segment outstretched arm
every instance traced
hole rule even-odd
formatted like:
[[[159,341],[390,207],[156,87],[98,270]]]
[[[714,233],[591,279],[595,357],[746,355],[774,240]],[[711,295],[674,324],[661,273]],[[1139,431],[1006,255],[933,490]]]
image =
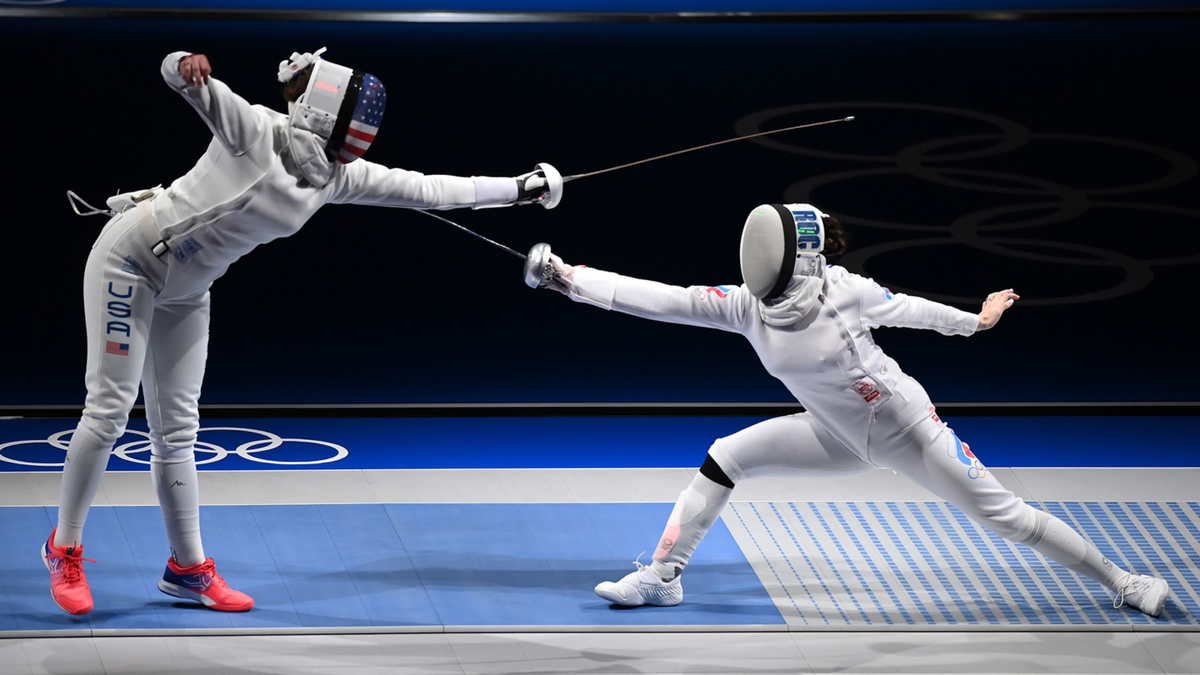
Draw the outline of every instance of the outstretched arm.
[[[743,286],[706,287],[702,286],[682,287],[620,275],[592,268],[569,266],[553,253],[549,258],[556,271],[556,278],[545,286],[566,295],[576,301],[656,321],[713,328],[742,334],[755,300]]]
[[[986,330],[996,325],[1004,311],[1013,305],[1019,297],[1011,288],[1006,290],[989,294],[982,305],[982,309],[979,315],[979,323],[976,331]]]
[[[864,326],[869,329],[884,326],[931,329],[946,335],[958,335],[969,336],[979,331],[989,329],[997,323],[1002,313],[1020,297],[1010,289],[990,294],[984,302],[980,313],[975,314],[917,296],[892,292],[869,279],[855,274],[846,274],[844,278],[847,283],[856,284],[859,292]]]
[[[539,203],[546,184],[540,170],[512,178],[476,176],[470,178],[450,175],[427,175],[419,172],[387,167],[365,160],[358,160],[344,166],[344,170],[338,173],[336,189],[330,199],[331,203],[350,203],[364,205],[442,210],[461,208],[482,208]]]

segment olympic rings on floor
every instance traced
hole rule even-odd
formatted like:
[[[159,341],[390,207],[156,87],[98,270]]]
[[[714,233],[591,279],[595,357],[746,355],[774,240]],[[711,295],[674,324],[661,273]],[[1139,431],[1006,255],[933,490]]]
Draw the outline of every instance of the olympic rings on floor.
[[[217,463],[232,454],[256,463],[286,466],[309,466],[336,462],[348,456],[349,452],[345,447],[331,442],[313,439],[285,438],[267,431],[236,427],[208,427],[199,429],[199,435],[208,432],[238,432],[258,435],[262,437],[239,445],[231,451],[217,444],[198,439],[194,446],[198,465]],[[51,448],[66,452],[69,445],[69,435],[73,433],[72,429],[55,433],[45,439],[22,440],[0,443],[0,461],[31,467],[63,467],[64,461],[39,462],[17,459],[3,454],[7,448],[25,445],[47,445]],[[111,454],[131,463],[150,465],[151,442],[148,432],[127,429],[126,433],[143,438],[115,446]],[[287,443],[311,444],[324,446],[333,450],[333,455],[324,458],[305,460],[270,459],[259,454],[278,449]]]

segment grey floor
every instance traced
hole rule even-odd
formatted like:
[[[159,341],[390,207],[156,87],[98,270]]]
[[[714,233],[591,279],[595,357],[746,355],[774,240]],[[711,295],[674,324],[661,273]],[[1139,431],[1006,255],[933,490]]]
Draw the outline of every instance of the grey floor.
[[[355,673],[718,673],[823,672],[866,673],[1200,673],[1200,632],[1021,632],[716,632],[657,630],[650,632],[570,632],[331,634],[139,637],[29,637],[0,639],[0,672],[4,675],[88,673]],[[203,472],[202,495],[206,504],[321,503],[672,502],[694,472],[684,469]],[[1200,501],[1200,469],[992,469],[1010,489],[1028,500]],[[811,501],[926,500],[934,497],[885,470],[850,479],[803,476],[746,481],[734,495],[737,500]],[[54,505],[58,497],[57,473],[0,473],[0,506]],[[143,505],[156,503],[146,472],[109,473],[95,503],[105,505]]]

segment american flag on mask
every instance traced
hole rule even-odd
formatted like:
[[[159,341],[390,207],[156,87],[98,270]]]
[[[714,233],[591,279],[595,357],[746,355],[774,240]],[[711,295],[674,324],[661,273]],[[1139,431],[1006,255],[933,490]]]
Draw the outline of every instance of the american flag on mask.
[[[375,138],[384,113],[386,102],[386,92],[381,82],[373,75],[365,74],[357,103],[343,144],[338,155],[338,161],[342,163],[350,163],[363,155]]]

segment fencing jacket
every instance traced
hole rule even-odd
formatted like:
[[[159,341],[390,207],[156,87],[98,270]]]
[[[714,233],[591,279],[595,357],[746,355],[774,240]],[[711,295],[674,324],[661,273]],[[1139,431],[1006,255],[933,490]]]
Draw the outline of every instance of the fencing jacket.
[[[170,247],[170,271],[164,292],[176,298],[202,292],[235,261],[259,245],[295,233],[323,204],[344,203],[429,209],[475,206],[477,181],[507,181],[515,198],[514,179],[473,178],[429,175],[387,167],[361,159],[348,164],[330,163],[325,184],[314,184],[300,171],[288,150],[293,140],[288,116],[260,105],[251,105],[218,79],[211,79],[204,87],[192,87],[178,74],[179,61],[189,53],[176,51],[162,62],[162,78],[198,112],[214,135],[205,153],[191,170],[142,207],[149,209],[155,228]]]
[[[758,301],[745,286],[691,287],[685,288],[622,276],[591,268],[576,267],[574,273],[572,299],[648,319],[724,330],[741,334],[749,340],[769,373],[783,382],[800,403],[838,440],[863,457],[875,409],[897,394],[906,401],[926,395],[917,382],[901,372],[900,367],[875,344],[870,330],[881,325],[932,329],[947,335],[972,335],[978,324],[978,316],[916,296],[893,293],[870,280],[833,265],[827,268],[824,287],[813,310],[793,326],[776,327],[765,324],[759,315]],[[929,414],[921,405],[912,423]]]

